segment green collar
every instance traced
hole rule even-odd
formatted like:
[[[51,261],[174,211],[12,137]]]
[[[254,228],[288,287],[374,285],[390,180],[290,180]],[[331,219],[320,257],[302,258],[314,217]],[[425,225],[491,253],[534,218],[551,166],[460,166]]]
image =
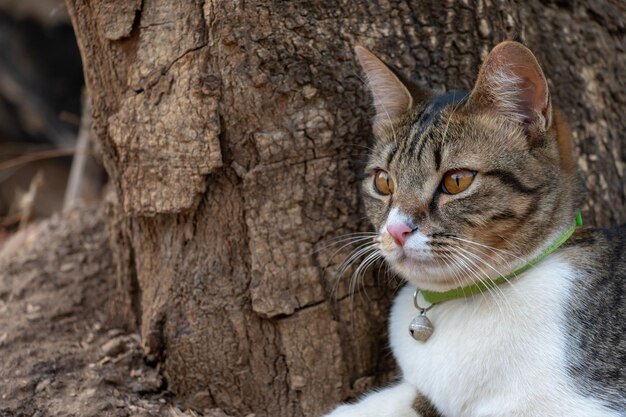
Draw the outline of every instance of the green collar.
[[[550,246],[543,252],[535,258],[520,268],[505,276],[502,276],[496,279],[487,281],[482,281],[463,287],[456,288],[445,292],[437,292],[424,290],[420,290],[416,292],[415,296],[421,295],[424,301],[431,305],[454,299],[474,296],[496,286],[504,283],[526,271],[537,264],[567,241],[574,232],[577,227],[582,226],[582,215],[578,210],[575,222]]]

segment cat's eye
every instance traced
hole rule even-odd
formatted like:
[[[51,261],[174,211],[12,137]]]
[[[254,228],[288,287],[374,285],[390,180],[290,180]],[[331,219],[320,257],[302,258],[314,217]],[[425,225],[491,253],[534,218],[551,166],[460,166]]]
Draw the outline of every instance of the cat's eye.
[[[374,175],[374,187],[377,192],[382,195],[389,195],[393,193],[395,189],[395,185],[392,178],[386,171],[382,170],[377,170]]]
[[[464,169],[458,169],[446,172],[441,183],[441,188],[444,193],[449,194],[457,194],[467,189],[471,185],[477,172],[473,171]]]

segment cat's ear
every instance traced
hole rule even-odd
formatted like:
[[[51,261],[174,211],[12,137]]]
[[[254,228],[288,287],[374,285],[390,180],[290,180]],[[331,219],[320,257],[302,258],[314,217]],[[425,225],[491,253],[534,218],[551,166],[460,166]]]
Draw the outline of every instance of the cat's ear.
[[[359,62],[366,76],[368,85],[373,97],[373,100],[376,113],[374,120],[374,126],[393,121],[412,107],[414,99],[409,89],[391,69],[383,62],[367,49],[361,46],[356,46],[354,49]]]
[[[512,41],[506,41],[497,45],[488,55],[481,67],[476,84],[469,98],[469,104],[483,110],[500,114],[524,126],[527,131],[533,131],[537,128],[544,132],[550,128],[552,121],[552,112],[551,101],[545,76],[537,60],[531,51],[522,44]]]

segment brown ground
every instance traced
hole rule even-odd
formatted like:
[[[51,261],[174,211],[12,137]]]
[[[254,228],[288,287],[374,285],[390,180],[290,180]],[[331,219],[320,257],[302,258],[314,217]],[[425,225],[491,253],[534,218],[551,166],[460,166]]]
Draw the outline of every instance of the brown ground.
[[[187,416],[201,414],[217,417],[228,417],[219,410],[204,410],[203,414],[191,410],[181,411],[168,393],[158,368],[146,363],[141,351],[139,337],[135,334],[129,334],[108,324],[108,301],[114,293],[115,283],[109,250],[107,244],[108,239],[100,210],[69,211],[30,227],[11,237],[0,250],[0,417],[11,416]]]

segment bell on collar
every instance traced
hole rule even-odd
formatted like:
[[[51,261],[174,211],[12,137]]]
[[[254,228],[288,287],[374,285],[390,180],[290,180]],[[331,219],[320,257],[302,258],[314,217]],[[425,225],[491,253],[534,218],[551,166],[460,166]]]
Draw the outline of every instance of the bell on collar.
[[[432,323],[425,314],[423,310],[421,313],[412,320],[409,326],[409,331],[412,337],[416,340],[421,342],[425,342],[429,339],[432,334],[434,329]]]

